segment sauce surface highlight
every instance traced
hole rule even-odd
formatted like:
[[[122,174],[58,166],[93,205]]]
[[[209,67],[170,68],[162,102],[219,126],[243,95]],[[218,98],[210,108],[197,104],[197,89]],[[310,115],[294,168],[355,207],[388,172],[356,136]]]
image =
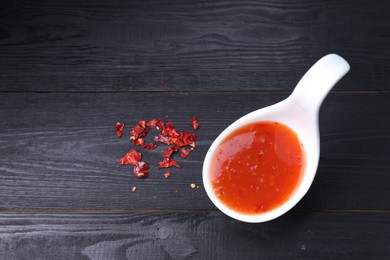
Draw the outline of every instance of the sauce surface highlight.
[[[245,214],[258,214],[273,210],[288,200],[299,183],[303,171],[304,163],[304,152],[296,133],[288,127],[282,124],[275,122],[257,122],[242,127],[230,134],[218,147],[214,156],[210,171],[210,178],[214,192],[219,199],[227,206],[233,210]]]

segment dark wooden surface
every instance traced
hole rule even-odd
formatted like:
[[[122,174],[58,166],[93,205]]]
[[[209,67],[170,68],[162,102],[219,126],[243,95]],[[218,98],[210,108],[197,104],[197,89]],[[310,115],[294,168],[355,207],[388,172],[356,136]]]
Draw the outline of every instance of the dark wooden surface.
[[[390,65],[390,25],[389,18],[390,8],[387,1],[352,0],[342,1],[247,1],[111,1],[101,0],[81,3],[77,0],[67,1],[26,1],[2,0],[0,12],[0,66],[1,74],[0,89],[10,91],[159,91],[271,90],[291,90],[310,64],[329,52],[335,52],[345,57],[353,68],[345,83],[339,86],[339,90],[387,90]]]
[[[284,1],[0,1],[0,259],[310,259],[388,259],[390,255],[390,34],[390,3],[386,1]],[[202,185],[201,170],[204,156],[213,139],[229,124],[244,114],[286,98],[305,71],[319,58],[330,52],[337,52],[350,62],[352,70],[335,88],[325,101],[320,112],[321,152],[320,166],[310,191],[296,207],[279,219],[264,224],[247,224],[230,219],[218,211],[209,200]],[[185,160],[181,160],[182,170],[173,169],[171,178],[164,180],[162,171],[155,166],[160,158],[162,147],[144,155],[153,164],[149,179],[136,180],[128,167],[117,165],[118,159],[133,146],[126,138],[116,138],[113,124],[120,119],[130,126],[140,120],[166,116],[174,121],[179,130],[190,130],[189,117],[196,116],[201,123],[196,150]],[[199,185],[199,189],[190,189],[191,182]]]
[[[390,220],[386,215],[377,213],[360,213],[300,212],[294,211],[274,221],[258,225],[237,222],[224,216],[218,212],[164,212],[121,214],[116,213],[106,214],[68,214],[60,213],[54,214],[40,213],[0,214],[0,251],[7,252],[8,259],[177,259],[290,259],[294,258],[301,259],[336,258],[358,258],[371,259],[375,256],[389,256],[390,248],[379,241],[389,241]]]

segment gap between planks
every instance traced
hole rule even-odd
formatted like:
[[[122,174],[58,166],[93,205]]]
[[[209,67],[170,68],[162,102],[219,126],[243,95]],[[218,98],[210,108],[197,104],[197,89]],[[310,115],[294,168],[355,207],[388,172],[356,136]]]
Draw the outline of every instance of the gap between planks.
[[[21,94],[164,94],[168,95],[175,94],[238,94],[257,94],[261,93],[268,94],[287,94],[292,93],[292,91],[264,90],[260,90],[242,91],[238,90],[236,91],[0,91],[0,93]],[[371,93],[375,94],[380,93],[390,93],[390,90],[362,90],[364,91],[358,90],[334,90],[330,93],[339,94],[360,94]]]
[[[211,212],[220,212],[216,209],[192,210],[184,210],[156,209],[132,209],[126,210],[104,209],[13,209],[1,208],[0,213],[66,213],[89,214],[93,214],[102,213],[106,214],[131,213],[188,213]],[[313,209],[309,210],[296,210],[293,212],[310,212],[345,213],[373,213],[377,214],[379,213],[390,214],[390,210],[377,210],[355,209],[351,210],[335,209]]]

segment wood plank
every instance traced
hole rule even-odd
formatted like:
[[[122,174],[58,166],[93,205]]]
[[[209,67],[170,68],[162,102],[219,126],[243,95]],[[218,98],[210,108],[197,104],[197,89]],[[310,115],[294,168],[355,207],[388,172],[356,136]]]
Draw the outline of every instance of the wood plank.
[[[337,89],[341,90],[389,90],[390,48],[390,1],[380,1],[373,4],[369,0],[316,2],[308,1],[222,1],[202,2],[189,0],[171,1],[94,1],[89,3],[77,1],[2,1],[0,14],[0,91],[144,91],[265,90],[292,90],[302,75],[317,59],[330,52],[336,52],[343,56],[351,63],[352,71]]]
[[[283,99],[287,95],[274,93],[212,94],[26,94],[4,94],[0,96],[0,189],[0,209],[126,209],[215,209],[204,192],[201,176],[202,162],[209,145],[222,130],[240,116]],[[320,166],[311,190],[297,208],[302,209],[359,209],[390,210],[389,170],[390,124],[390,93],[372,93],[350,94],[334,93],[326,99],[321,112],[320,120],[322,144]],[[156,166],[161,157],[162,145],[156,150],[144,153],[145,160],[152,165],[150,178],[142,180],[136,180],[131,172],[131,167],[119,166],[117,160],[133,147],[125,137],[121,139],[116,137],[113,126],[118,119],[127,123],[126,133],[139,120],[159,117],[164,118],[167,114],[180,131],[190,130],[189,118],[196,115],[202,127],[198,130],[197,147],[186,160],[179,160],[183,169],[173,169],[171,178],[164,180],[164,170],[158,170]],[[199,189],[190,189],[191,182],[200,185]],[[137,187],[137,192],[130,192],[133,186]]]
[[[303,212],[291,213],[271,222],[260,224],[248,224],[232,220],[216,212],[197,212],[193,213],[83,214],[0,214],[0,255],[7,259],[104,259],[254,259],[343,259],[347,258],[360,259],[386,259],[390,253],[389,240],[390,214],[362,214]]]

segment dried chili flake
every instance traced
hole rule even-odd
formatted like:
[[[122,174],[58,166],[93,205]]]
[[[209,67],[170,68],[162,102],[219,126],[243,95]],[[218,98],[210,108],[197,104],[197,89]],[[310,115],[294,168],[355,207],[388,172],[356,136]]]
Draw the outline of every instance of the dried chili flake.
[[[177,147],[173,146],[170,147],[165,149],[164,149],[163,153],[163,157],[164,159],[167,158],[169,159],[173,153],[177,151],[178,149]]]
[[[144,138],[139,138],[137,139],[130,137],[130,139],[133,143],[134,145],[139,146],[143,146],[144,144]]]
[[[171,142],[180,147],[189,145],[190,146],[195,147],[195,145],[196,135],[190,132],[182,132],[179,137],[173,140],[172,138]]]
[[[147,144],[144,144],[142,147],[147,150],[153,150],[157,148],[157,144],[155,143],[151,143]]]
[[[173,130],[172,128],[169,132],[169,136],[171,136],[171,138],[177,138],[181,135],[180,134],[177,130],[173,128]]]
[[[179,164],[178,164],[176,160],[169,158],[164,158],[162,162],[159,162],[159,166],[160,170],[162,168],[168,168],[174,166],[178,168],[181,168]]]
[[[157,123],[156,128],[157,130],[161,130],[164,129],[164,122],[162,120],[158,120]]]
[[[194,148],[195,146],[196,135],[190,132],[180,132],[176,130],[172,121],[166,123],[160,119],[153,119],[150,121],[140,120],[130,132],[131,136],[130,139],[134,145],[141,146],[145,149],[152,150],[157,148],[157,142],[171,146],[163,151],[163,160],[159,164],[159,168],[168,168],[174,166],[180,169],[180,166],[177,161],[172,158],[172,155],[180,149],[180,156],[185,159]],[[120,164],[130,164],[134,165],[133,171],[137,178],[144,178],[148,176],[149,170],[149,165],[141,160],[142,155],[133,149],[120,160]],[[158,134],[154,137],[154,142],[145,144],[145,137],[151,129],[152,126],[162,133]],[[116,125],[117,135],[122,135],[124,124],[118,122]],[[191,118],[190,123],[195,130],[199,129],[199,124],[195,118]],[[170,172],[166,172],[163,177],[167,178],[170,176]],[[189,148],[184,146],[192,146]]]
[[[133,139],[135,139],[135,140],[146,135],[145,128],[138,124],[130,131],[130,133]]]
[[[139,161],[134,167],[133,169],[133,173],[135,174],[137,178],[144,178],[148,177],[148,175],[149,165],[143,161]]]
[[[190,122],[192,126],[194,129],[195,130],[197,130],[199,127],[200,126],[196,118],[192,117],[190,120]]]
[[[154,120],[149,120],[151,121],[146,122],[146,126],[153,127],[155,127],[157,125],[158,119],[152,119]]]
[[[165,124],[163,128],[160,129],[163,135],[166,136],[172,136],[171,133],[174,129],[174,125],[173,125],[172,121],[169,121],[169,122]]]
[[[164,129],[164,122],[160,119],[154,119],[152,120],[147,122],[146,125],[146,126],[150,127],[154,127],[158,130],[160,130]]]
[[[156,142],[160,142],[163,143],[167,145],[170,145],[171,144],[170,137],[161,135],[159,134],[157,134],[154,138],[155,143]]]
[[[121,165],[128,164],[135,165],[141,160],[142,156],[142,154],[133,149],[129,151],[130,152],[123,156],[119,161],[119,162]]]
[[[143,128],[147,127],[146,126],[146,121],[144,120],[140,121],[139,120],[138,125],[139,125]]]
[[[118,137],[121,137],[123,134],[123,129],[125,125],[123,124],[125,123],[117,122],[115,126],[116,133]]]
[[[165,179],[169,178],[169,177],[171,173],[170,172],[166,172],[164,175]]]
[[[170,122],[169,120],[167,124],[166,122],[166,128],[168,128],[173,129],[174,127],[173,123],[170,119]]]
[[[193,149],[194,148],[187,148],[189,149],[183,148],[180,149],[180,154],[183,159],[185,159]]]
[[[196,135],[192,133],[188,132],[184,132],[186,133],[183,133],[183,135],[182,139],[184,143],[193,147],[195,147],[195,145]]]

